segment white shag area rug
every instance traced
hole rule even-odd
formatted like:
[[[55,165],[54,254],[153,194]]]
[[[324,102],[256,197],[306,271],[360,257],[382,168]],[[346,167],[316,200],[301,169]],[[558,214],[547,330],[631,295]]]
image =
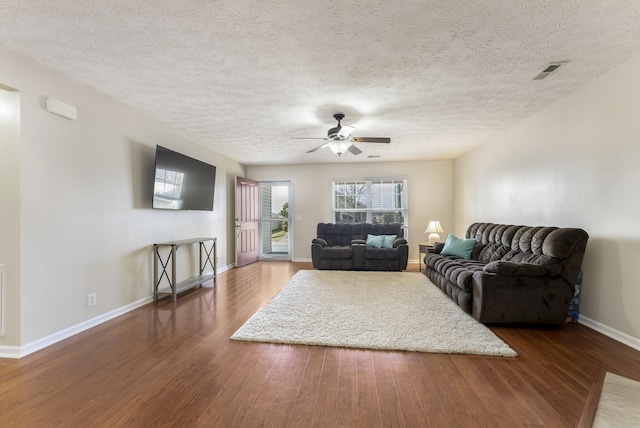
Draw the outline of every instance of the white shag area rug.
[[[493,332],[460,309],[455,303],[421,273],[401,272],[366,272],[306,270],[297,272],[289,283],[271,301],[252,316],[231,338],[235,340],[390,350],[414,351],[434,353],[453,353],[513,357],[518,354],[496,336]]]

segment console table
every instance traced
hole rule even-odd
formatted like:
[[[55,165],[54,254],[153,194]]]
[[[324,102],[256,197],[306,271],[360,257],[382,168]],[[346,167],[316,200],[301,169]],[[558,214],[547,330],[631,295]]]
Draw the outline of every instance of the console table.
[[[172,300],[176,301],[178,294],[190,289],[200,286],[205,282],[212,279],[216,280],[217,263],[216,250],[216,238],[207,237],[205,238],[197,238],[159,243],[154,243],[154,301],[171,294]],[[180,246],[196,244],[199,244],[199,275],[191,277],[178,283],[176,280],[176,263],[177,251]],[[161,256],[160,251],[161,247],[170,247],[170,251],[165,261]],[[159,286],[164,277],[168,285],[164,287]],[[214,270],[210,273],[204,273],[208,265]],[[172,273],[169,275],[168,270]]]

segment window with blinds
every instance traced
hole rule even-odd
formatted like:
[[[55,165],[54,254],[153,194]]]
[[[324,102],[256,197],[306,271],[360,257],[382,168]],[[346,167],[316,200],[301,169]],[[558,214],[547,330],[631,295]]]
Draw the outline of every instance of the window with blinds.
[[[377,223],[399,223],[406,225],[407,180],[382,179],[377,180],[345,181],[333,182],[333,215],[335,223],[356,223],[360,222]]]

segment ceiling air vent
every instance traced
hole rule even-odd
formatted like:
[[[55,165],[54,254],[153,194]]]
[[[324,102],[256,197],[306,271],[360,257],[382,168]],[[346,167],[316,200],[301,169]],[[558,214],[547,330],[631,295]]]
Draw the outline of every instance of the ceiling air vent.
[[[532,79],[535,80],[541,80],[543,79],[556,70],[563,64],[569,62],[567,61],[557,61],[559,62],[554,62],[549,64],[545,69]]]

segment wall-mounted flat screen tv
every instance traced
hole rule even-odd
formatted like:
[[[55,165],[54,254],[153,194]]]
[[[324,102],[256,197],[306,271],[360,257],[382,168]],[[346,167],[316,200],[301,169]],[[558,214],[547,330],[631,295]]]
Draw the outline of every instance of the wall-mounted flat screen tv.
[[[181,210],[196,210],[213,211],[214,192],[215,188],[216,167],[158,145],[156,149],[155,164],[155,175],[152,207],[156,209]]]

